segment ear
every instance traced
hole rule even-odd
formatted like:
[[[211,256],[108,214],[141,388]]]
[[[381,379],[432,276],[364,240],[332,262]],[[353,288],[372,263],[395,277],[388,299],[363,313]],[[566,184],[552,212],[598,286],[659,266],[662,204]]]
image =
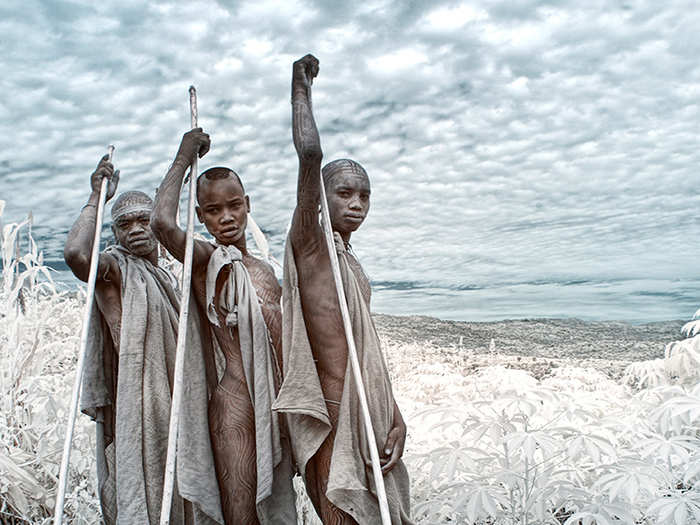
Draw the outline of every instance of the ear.
[[[115,239],[117,239],[117,235],[115,226],[113,225],[115,224],[111,224],[111,230],[113,235]]]
[[[245,195],[245,200],[247,211],[247,213],[250,213],[251,209],[250,205],[250,201],[248,195]]]
[[[199,206],[196,206],[195,209],[197,216],[198,219],[200,223],[204,223],[202,210],[201,209]]]

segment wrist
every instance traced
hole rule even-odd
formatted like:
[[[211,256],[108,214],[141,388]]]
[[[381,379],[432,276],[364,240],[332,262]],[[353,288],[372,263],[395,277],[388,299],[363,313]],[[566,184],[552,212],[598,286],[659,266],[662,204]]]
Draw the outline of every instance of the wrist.
[[[305,84],[301,83],[295,84],[294,83],[292,87],[292,100],[296,99],[299,97],[308,98],[309,90]]]
[[[178,152],[173,162],[173,166],[178,165],[187,168],[191,164],[193,155],[186,152],[181,149]]]

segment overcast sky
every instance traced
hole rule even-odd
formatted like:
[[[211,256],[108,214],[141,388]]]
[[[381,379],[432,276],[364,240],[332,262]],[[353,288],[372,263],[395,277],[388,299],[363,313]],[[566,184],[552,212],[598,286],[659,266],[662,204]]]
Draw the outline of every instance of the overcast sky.
[[[697,279],[700,196],[698,132],[700,120],[700,11],[694,1],[618,1],[340,2],[164,2],[108,1],[42,2],[5,0],[0,8],[2,63],[0,110],[0,198],[8,201],[5,219],[18,219],[33,209],[39,230],[55,241],[54,254],[89,192],[87,179],[108,144],[116,144],[114,164],[122,170],[121,189],[155,190],[189,125],[188,86],[198,87],[200,123],[212,137],[212,149],[199,166],[228,165],[240,173],[251,198],[254,216],[280,250],[293,205],[297,161],[291,140],[290,78],[292,61],[311,51],[320,61],[320,74],[314,85],[314,108],[326,160],[348,156],[365,165],[373,185],[371,214],[353,242],[374,281],[429,282],[456,288],[487,283],[567,279]]]

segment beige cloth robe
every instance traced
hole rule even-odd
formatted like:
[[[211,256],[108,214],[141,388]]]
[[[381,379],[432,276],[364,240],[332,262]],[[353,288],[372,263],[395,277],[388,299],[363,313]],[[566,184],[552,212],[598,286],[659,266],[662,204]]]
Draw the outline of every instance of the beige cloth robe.
[[[299,471],[305,476],[307,462],[316,452],[332,429],[306,329],[301,302],[296,264],[290,240],[288,238],[285,252],[283,294],[283,383],[273,408],[286,415],[294,455]],[[350,515],[361,525],[382,525],[371,466],[368,442],[351,367],[348,359],[332,456],[326,495],[332,503]],[[336,233],[336,245],[342,278],[375,436],[372,440],[382,448],[393,424],[394,399],[388,373],[368,304],[364,301],[358,281],[350,266],[342,240]],[[404,463],[401,461],[384,477],[392,524],[410,524],[409,511],[409,478]]]
[[[245,377],[255,416],[257,485],[256,490],[257,515],[261,525],[287,525],[296,523],[295,494],[292,483],[293,473],[290,452],[287,444],[281,437],[278,415],[272,412],[271,405],[275,398],[276,361],[270,338],[255,289],[242,259],[242,254],[236,247],[219,245],[209,259],[206,278],[206,310],[209,321],[219,327],[217,309],[224,313],[226,325],[232,330],[237,328]],[[227,278],[216,297],[216,284],[219,273],[225,268],[231,268]]]
[[[96,305],[93,310],[81,399],[81,410],[97,421],[97,462],[98,488],[105,524],[159,524],[167,447],[178,321],[179,300],[172,274],[141,257],[134,256],[121,247],[111,246],[104,251],[116,259],[121,271],[122,312],[119,349],[113,347],[111,334]],[[177,447],[176,483],[170,523],[207,525],[223,522],[208,427],[206,374],[197,316],[189,316],[185,359],[186,381],[184,387]]]

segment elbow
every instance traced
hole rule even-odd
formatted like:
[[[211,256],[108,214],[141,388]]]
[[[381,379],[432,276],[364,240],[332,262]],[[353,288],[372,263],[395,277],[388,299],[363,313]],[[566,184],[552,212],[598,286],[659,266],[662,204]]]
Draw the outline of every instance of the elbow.
[[[302,162],[309,163],[316,163],[320,164],[323,157],[323,153],[320,144],[316,143],[317,144],[305,145],[299,153],[299,157]]]
[[[90,267],[90,258],[82,251],[74,247],[66,245],[64,249],[64,260],[76,277],[83,281],[87,281],[87,273],[85,269]]]
[[[161,241],[161,239],[168,227],[168,220],[155,210],[154,210],[150,218],[150,227],[157,239]]]

